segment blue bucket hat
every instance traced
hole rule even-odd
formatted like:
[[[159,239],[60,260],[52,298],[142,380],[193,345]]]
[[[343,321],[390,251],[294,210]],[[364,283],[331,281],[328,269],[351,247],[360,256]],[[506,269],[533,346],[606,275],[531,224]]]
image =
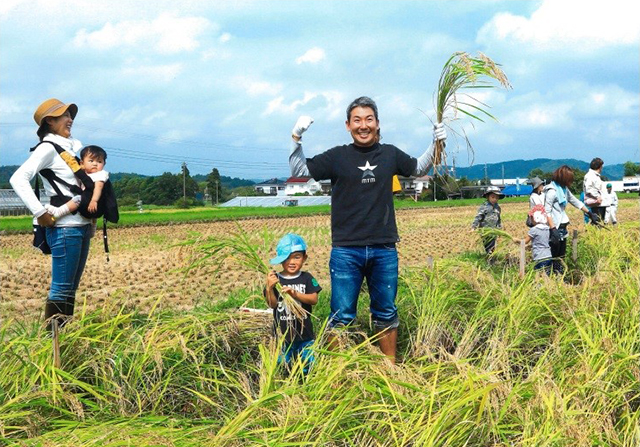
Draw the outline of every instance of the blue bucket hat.
[[[305,242],[303,238],[297,234],[291,233],[284,235],[278,243],[276,248],[277,256],[271,259],[270,262],[272,264],[280,264],[286,260],[291,254],[295,252],[306,251],[307,247]]]

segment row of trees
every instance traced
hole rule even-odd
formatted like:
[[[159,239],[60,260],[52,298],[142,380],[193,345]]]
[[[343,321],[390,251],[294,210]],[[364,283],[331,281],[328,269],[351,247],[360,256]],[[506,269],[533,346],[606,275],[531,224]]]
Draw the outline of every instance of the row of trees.
[[[159,176],[151,177],[144,177],[125,174],[112,181],[115,193],[120,205],[132,205],[140,201],[145,204],[164,205],[175,205],[181,207],[203,204],[206,197],[214,204],[228,200],[230,195],[228,188],[223,185],[219,171],[215,168],[207,175],[204,181],[198,182],[191,176],[187,166],[183,165],[182,172],[175,174],[166,172]]]

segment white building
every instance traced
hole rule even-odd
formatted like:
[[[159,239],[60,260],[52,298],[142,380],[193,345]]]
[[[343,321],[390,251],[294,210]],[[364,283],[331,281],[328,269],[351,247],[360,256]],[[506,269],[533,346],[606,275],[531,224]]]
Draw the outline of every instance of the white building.
[[[254,185],[254,189],[257,193],[261,194],[270,195],[285,195],[285,182],[278,179],[274,178]]]
[[[285,181],[285,195],[305,194],[306,193],[312,195],[322,191],[322,186],[320,183],[309,177],[291,177]]]

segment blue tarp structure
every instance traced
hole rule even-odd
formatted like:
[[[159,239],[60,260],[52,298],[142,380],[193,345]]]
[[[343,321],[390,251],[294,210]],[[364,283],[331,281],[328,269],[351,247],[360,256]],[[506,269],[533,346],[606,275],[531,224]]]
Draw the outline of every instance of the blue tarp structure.
[[[524,196],[532,194],[532,185],[527,185],[517,184],[515,185],[506,185],[501,192],[506,196]]]

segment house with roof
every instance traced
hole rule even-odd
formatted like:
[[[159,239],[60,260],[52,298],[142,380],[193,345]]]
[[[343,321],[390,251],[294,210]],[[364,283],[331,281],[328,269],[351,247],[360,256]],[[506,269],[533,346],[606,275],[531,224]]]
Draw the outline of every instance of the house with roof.
[[[277,178],[273,178],[254,185],[254,189],[258,194],[271,195],[285,195],[285,182]]]
[[[424,190],[428,189],[431,181],[432,177],[428,175],[423,175],[425,176],[417,177],[412,176],[406,177],[402,176],[398,176],[399,181],[402,189],[402,193],[410,195],[420,194]]]
[[[310,177],[291,177],[286,180],[285,185],[285,195],[306,194],[313,195],[319,192],[322,192],[323,190],[321,183],[317,181]]]

